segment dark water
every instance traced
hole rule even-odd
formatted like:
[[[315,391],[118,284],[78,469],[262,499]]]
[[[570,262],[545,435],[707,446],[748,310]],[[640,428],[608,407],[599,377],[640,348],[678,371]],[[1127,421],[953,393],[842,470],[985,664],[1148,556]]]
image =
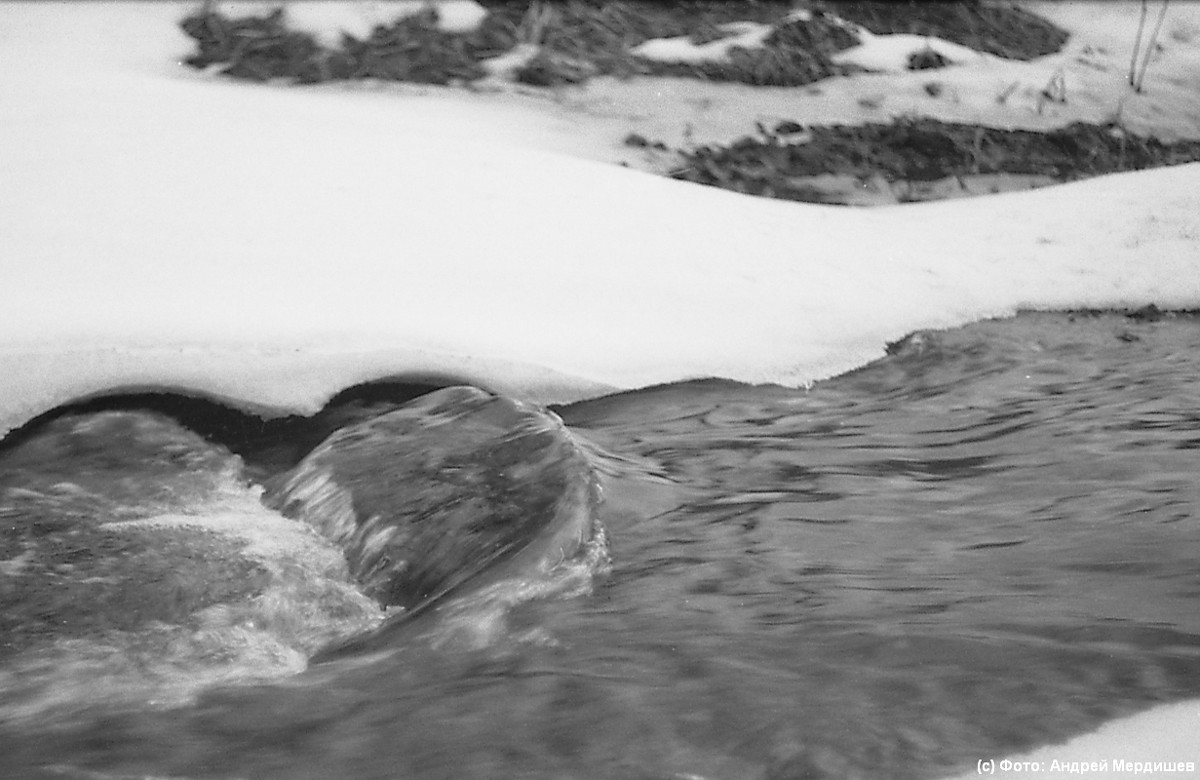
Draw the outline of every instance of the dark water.
[[[0,461],[0,618],[0,777],[377,778],[932,778],[973,767],[976,760],[1060,740],[1155,704],[1200,696],[1200,319],[1046,314],[909,338],[885,360],[804,391],[707,381],[645,390],[557,409],[603,473],[602,524],[612,565],[582,565],[570,587],[537,591],[485,614],[467,599],[378,652],[304,668],[306,655],[378,624],[384,614],[355,590],[334,549],[299,524],[263,509],[238,457],[163,418],[135,412],[63,419],[6,450]]]

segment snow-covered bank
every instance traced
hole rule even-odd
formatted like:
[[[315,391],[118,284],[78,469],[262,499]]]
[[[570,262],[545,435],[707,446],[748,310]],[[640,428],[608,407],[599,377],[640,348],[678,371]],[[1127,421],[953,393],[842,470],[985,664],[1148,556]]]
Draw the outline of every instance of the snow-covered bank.
[[[727,143],[754,133],[755,121],[772,128],[781,121],[809,124],[862,124],[913,115],[1006,129],[1049,130],[1077,122],[1100,123],[1119,120],[1129,131],[1170,141],[1200,138],[1200,3],[1171,3],[1148,62],[1143,91],[1135,94],[1128,86],[1128,73],[1138,31],[1140,3],[1093,0],[1052,1],[1019,4],[1069,32],[1071,37],[1061,51],[1023,63],[974,53],[943,41],[903,35],[868,36],[863,45],[839,54],[838,61],[862,64],[880,72],[830,78],[803,88],[764,88],[681,79],[597,80],[587,89],[563,99],[570,111],[591,117],[594,134],[605,130],[616,139],[631,131],[674,148]],[[950,67],[931,70],[906,70],[907,57],[929,46],[953,61]],[[595,157],[621,159],[632,165],[660,170],[662,162],[633,149]],[[1139,69],[1161,4],[1151,2],[1138,57]]]
[[[885,343],[917,328],[946,327],[1027,307],[1200,305],[1200,166],[1125,175],[1020,195],[869,211],[768,202],[537,151],[539,123],[518,106],[433,90],[295,89],[220,83],[178,66],[187,44],[174,25],[186,6],[11,4],[1,8],[0,232],[4,237],[3,342],[0,346],[0,431],[74,395],[127,385],[196,386],[238,400],[310,411],[347,382],[410,371],[497,380],[507,391],[548,402],[701,375],[798,385],[852,368],[881,354]]]
[[[955,780],[984,776],[1019,780],[1075,778],[1082,776],[1108,778],[1137,778],[1158,776],[1193,777],[1200,773],[1200,702],[1194,701],[1158,707],[1131,717],[1111,722],[1094,732],[1060,745],[1049,746],[1015,757],[983,756],[975,768]]]

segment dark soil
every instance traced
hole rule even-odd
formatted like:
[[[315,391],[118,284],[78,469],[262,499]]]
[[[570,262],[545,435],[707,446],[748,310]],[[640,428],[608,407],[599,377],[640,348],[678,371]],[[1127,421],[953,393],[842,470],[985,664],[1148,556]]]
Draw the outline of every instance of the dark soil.
[[[509,51],[522,42],[539,45],[539,57],[515,73],[516,80],[544,87],[581,82],[595,75],[670,75],[762,85],[794,86],[808,84],[852,69],[832,62],[832,55],[858,43],[853,33],[832,16],[848,19],[875,33],[900,31],[934,35],[1004,57],[1029,59],[1058,50],[1068,35],[1044,20],[1017,9],[974,2],[948,3],[820,2],[808,20],[785,20],[793,5],[786,0],[696,0],[670,4],[624,0],[569,0],[557,3],[516,0],[486,3],[490,12],[477,30],[459,35],[438,30],[436,12],[430,9],[377,29],[364,41],[346,35],[338,48],[324,48],[309,35],[289,30],[284,13],[234,20],[206,9],[182,21],[183,29],[197,41],[198,51],[186,61],[198,69],[218,64],[225,75],[250,80],[282,79],[302,84],[366,78],[433,84],[469,83],[488,75],[481,62]],[[663,63],[634,56],[630,50],[649,39],[686,36],[699,44],[728,35],[720,26],[737,20],[775,25],[763,49],[735,49],[729,61],[697,64]]]
[[[760,128],[760,137],[743,139],[725,147],[707,147],[681,152],[685,165],[671,174],[675,178],[757,195],[810,202],[830,201],[805,178],[826,174],[841,175],[865,179],[880,175],[889,181],[925,182],[947,178],[995,174],[1043,175],[1061,183],[1116,172],[1137,170],[1200,161],[1200,142],[1164,143],[1154,138],[1134,135],[1114,125],[1099,126],[1077,123],[1049,132],[1006,130],[922,118],[898,120],[890,124],[812,126],[805,128],[794,122],[782,123],[773,130]],[[626,140],[634,146],[659,146],[638,136]]]

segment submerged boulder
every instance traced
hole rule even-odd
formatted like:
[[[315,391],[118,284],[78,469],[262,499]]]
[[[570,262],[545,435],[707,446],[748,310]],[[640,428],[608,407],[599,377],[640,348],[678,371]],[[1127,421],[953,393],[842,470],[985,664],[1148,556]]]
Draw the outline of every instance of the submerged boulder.
[[[591,535],[599,496],[598,480],[589,461],[557,416],[536,407],[467,387],[449,387],[424,396],[396,410],[334,432],[267,492],[266,501],[284,514],[304,520],[342,547],[352,573],[367,594],[386,606],[401,606],[410,614],[452,594],[502,579],[534,577],[573,556]]]

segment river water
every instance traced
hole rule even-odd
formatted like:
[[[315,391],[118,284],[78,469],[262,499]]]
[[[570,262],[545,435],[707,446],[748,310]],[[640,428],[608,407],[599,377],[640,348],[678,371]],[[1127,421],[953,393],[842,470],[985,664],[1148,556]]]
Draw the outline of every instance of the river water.
[[[370,630],[389,616],[356,588],[336,547],[305,526],[264,507],[258,483],[271,471],[157,413],[88,409],[21,432],[0,455],[0,776],[18,778],[632,778],[636,779],[937,778],[992,758],[1084,732],[1111,718],[1200,694],[1200,318],[1077,314],[1028,314],[947,332],[913,334],[878,362],[803,391],[709,380],[647,389],[555,409],[589,453],[601,478],[600,535],[567,587],[536,590],[484,615],[466,597],[373,652],[310,665],[307,659],[329,643]]]

